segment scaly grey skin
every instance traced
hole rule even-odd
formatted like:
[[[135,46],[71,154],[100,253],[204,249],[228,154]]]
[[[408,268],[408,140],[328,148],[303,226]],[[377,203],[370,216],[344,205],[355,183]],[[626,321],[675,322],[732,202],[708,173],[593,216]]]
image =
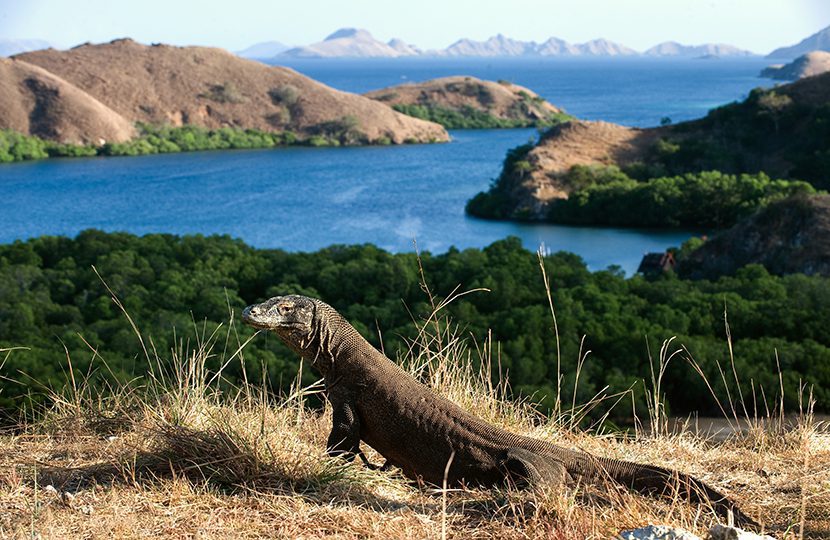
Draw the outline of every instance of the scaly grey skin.
[[[665,468],[598,457],[513,433],[489,424],[423,385],[373,347],[334,309],[320,300],[296,295],[275,297],[244,309],[241,320],[255,328],[274,332],[294,351],[309,361],[324,380],[327,397],[333,409],[333,426],[327,442],[327,454],[352,460],[356,455],[369,465],[359,446],[362,440],[387,459],[387,465],[399,467],[407,477],[441,486],[445,476],[450,484],[493,485],[508,482],[520,485],[538,485],[561,486],[575,477],[608,478],[643,493],[670,495],[675,491],[692,502],[709,502],[724,519],[732,511],[737,525],[758,526],[753,520],[744,514],[725,496],[692,476]]]

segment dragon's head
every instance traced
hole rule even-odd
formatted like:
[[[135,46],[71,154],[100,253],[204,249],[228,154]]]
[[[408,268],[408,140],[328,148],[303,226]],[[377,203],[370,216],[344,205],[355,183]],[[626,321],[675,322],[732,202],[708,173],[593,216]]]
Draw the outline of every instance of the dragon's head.
[[[287,346],[302,356],[311,359],[315,368],[324,375],[331,363],[331,356],[328,345],[331,333],[327,322],[319,319],[317,309],[329,307],[318,300],[298,295],[285,295],[271,298],[261,303],[248,306],[242,311],[242,322],[255,328],[275,332]]]
[[[316,308],[314,300],[303,296],[295,295],[273,297],[259,304],[250,305],[243,310],[242,317],[243,322],[255,328],[273,331],[281,335],[287,332],[293,334],[310,334]]]

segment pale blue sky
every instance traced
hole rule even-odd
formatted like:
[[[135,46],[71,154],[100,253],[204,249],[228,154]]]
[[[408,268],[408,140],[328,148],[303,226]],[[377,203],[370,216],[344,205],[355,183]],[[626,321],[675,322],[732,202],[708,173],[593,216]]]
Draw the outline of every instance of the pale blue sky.
[[[43,38],[62,48],[87,41],[100,42],[127,36],[145,43],[160,42],[182,45],[212,45],[237,50],[257,42],[275,40],[292,45],[312,43],[341,27],[365,28],[384,41],[396,36],[424,48],[442,48],[459,38],[483,39],[500,32],[517,39],[542,41],[553,35],[575,43],[602,37],[642,50],[662,41],[675,40],[690,44],[724,42],[765,54],[776,47],[795,43],[830,24],[830,0],[421,0],[407,3],[379,0],[0,0],[0,38]]]

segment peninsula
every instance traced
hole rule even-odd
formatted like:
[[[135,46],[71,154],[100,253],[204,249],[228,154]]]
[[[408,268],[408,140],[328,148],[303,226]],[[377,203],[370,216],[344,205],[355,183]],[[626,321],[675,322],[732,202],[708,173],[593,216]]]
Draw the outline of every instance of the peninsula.
[[[761,71],[759,76],[779,80],[795,80],[816,75],[830,71],[830,52],[820,51],[811,51],[799,57],[787,64],[770,66]]]
[[[830,72],[768,90],[754,89],[746,100],[714,109],[704,118],[679,124],[640,129],[599,122],[572,121],[552,128],[536,143],[520,147],[508,153],[502,173],[488,192],[481,193],[468,203],[467,212],[485,218],[553,221],[567,223],[642,226],[687,226],[726,227],[757,206],[785,196],[830,188],[830,134],[827,130],[830,95]],[[701,200],[692,200],[694,192]]]

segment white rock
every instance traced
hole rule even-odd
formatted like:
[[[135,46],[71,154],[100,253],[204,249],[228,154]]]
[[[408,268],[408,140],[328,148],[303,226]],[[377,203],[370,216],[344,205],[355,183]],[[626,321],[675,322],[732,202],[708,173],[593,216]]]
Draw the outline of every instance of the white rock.
[[[702,540],[700,537],[684,529],[663,525],[649,525],[641,528],[621,532],[614,540]]]
[[[766,535],[761,536],[751,532],[745,531],[739,528],[726,526],[718,524],[709,529],[709,540],[775,540],[773,537]]]

